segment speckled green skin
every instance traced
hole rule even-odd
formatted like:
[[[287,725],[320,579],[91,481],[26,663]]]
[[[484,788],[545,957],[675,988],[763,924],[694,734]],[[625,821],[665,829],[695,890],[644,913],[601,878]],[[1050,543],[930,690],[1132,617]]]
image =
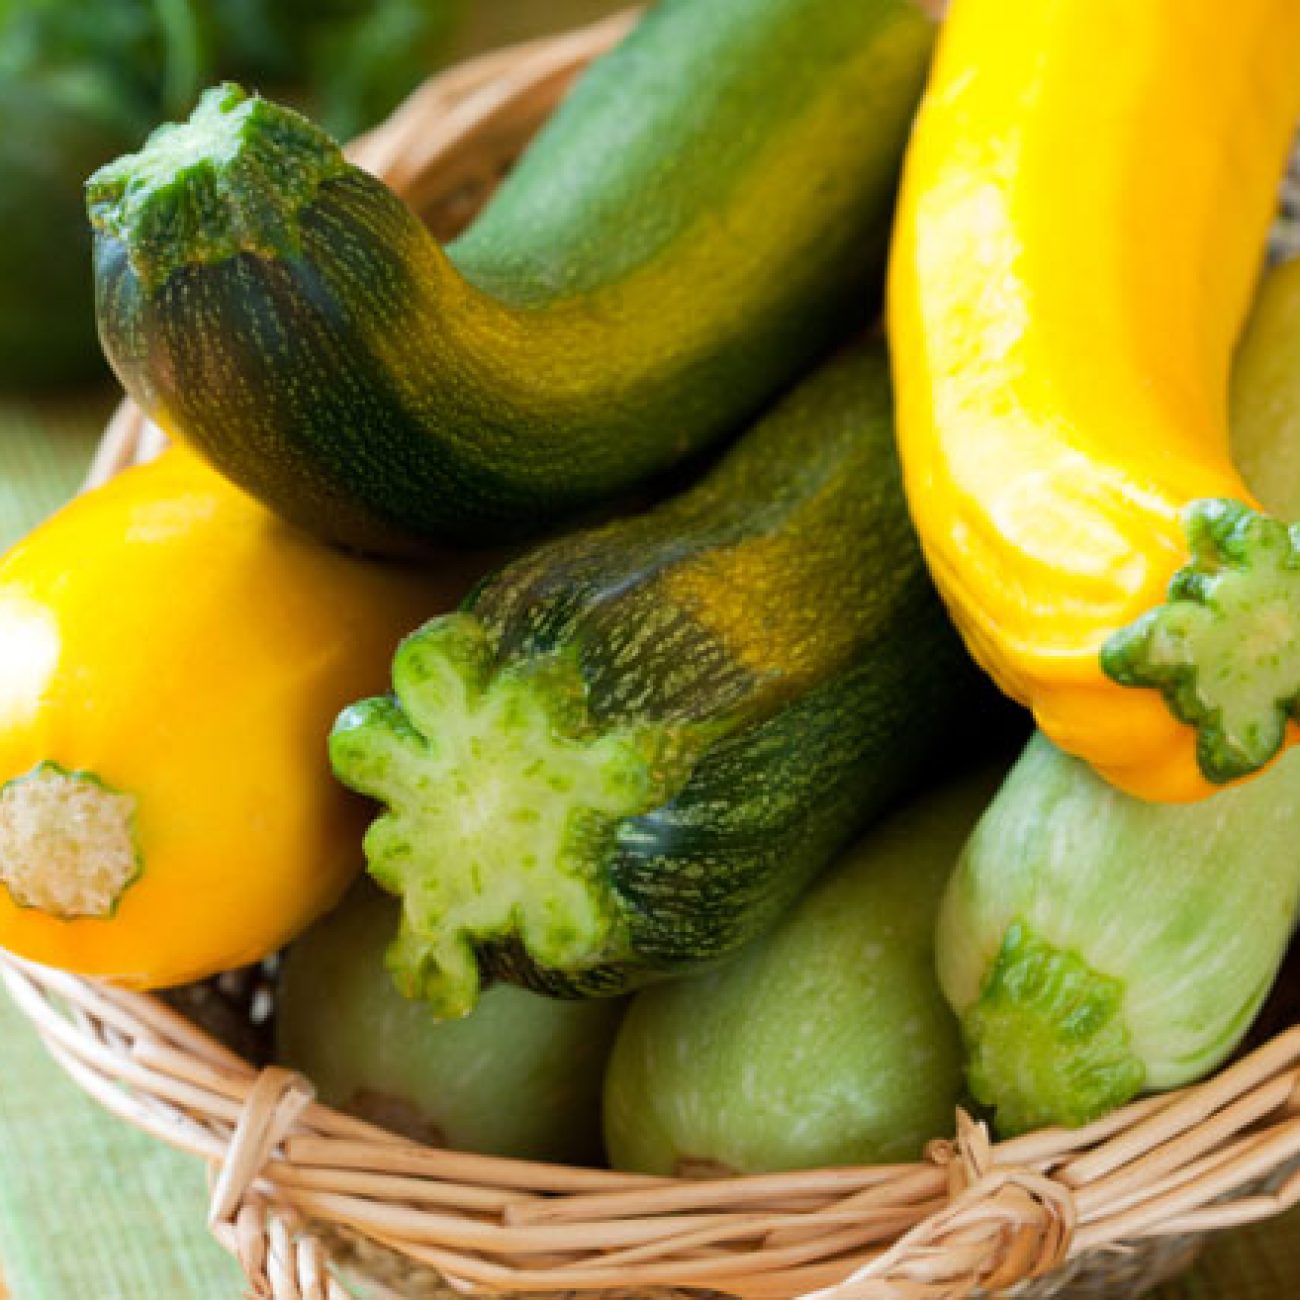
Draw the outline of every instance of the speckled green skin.
[[[263,242],[213,260],[208,237],[192,259],[185,243],[164,251],[140,232],[163,229],[169,214],[201,205],[214,220],[245,205],[249,184],[226,140],[210,144],[210,167],[189,167],[155,187],[130,222],[92,190],[99,320],[105,350],[128,391],[161,423],[286,517],[335,540],[370,550],[411,551],[434,539],[486,542],[540,532],[584,507],[634,486],[745,424],[876,302],[902,148],[927,67],[934,26],[910,0],[664,0],[621,47],[588,73],[468,234],[444,251],[379,183],[354,168],[319,184],[310,199],[285,206],[295,253],[268,257]],[[290,148],[269,173],[294,174],[298,154]]]
[[[336,770],[348,784],[388,804],[367,842],[371,873],[405,900],[403,931],[388,960],[404,989],[450,1012],[471,1007],[478,982],[455,945],[467,942],[486,972],[556,994],[606,994],[717,961],[767,929],[840,849],[920,775],[960,748],[963,724],[980,727],[982,689],[933,591],[907,515],[893,446],[887,363],[881,346],[859,346],[824,366],[747,436],[696,489],[654,512],[543,546],[486,582],[460,613],[430,624],[404,647],[395,670],[398,699],[372,701],[344,713],[331,744]],[[616,737],[626,741],[593,781],[568,783],[562,796],[582,832],[540,863],[540,838],[504,824],[501,793],[524,781],[535,792],[555,743],[590,754]],[[514,733],[545,736],[520,752],[466,727],[466,710],[485,698]],[[585,890],[580,924],[551,906],[562,887]],[[632,801],[650,795],[636,815],[596,814],[613,789]],[[547,881],[542,897],[515,904],[524,872]],[[535,823],[543,811],[534,792],[525,810]],[[460,901],[444,906],[453,879]],[[447,768],[448,745],[462,756]]]

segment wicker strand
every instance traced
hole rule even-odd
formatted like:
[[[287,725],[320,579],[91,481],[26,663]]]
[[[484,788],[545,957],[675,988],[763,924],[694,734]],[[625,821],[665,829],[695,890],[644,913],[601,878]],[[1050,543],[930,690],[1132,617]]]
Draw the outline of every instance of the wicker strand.
[[[957,1139],[932,1144],[929,1155],[934,1162],[949,1169],[950,1202],[944,1209],[919,1223],[899,1239],[895,1246],[836,1286],[812,1294],[803,1300],[961,1300],[977,1291],[993,1292],[1055,1271],[1068,1257],[1078,1215],[1070,1191],[1055,1180],[1031,1169],[996,1167],[987,1129],[959,1111]]]
[[[232,1135],[229,1147],[212,1191],[208,1225],[215,1229],[233,1219],[274,1151],[289,1133],[314,1097],[312,1086],[301,1076],[278,1067],[269,1067],[260,1074],[249,1093]]]
[[[323,1246],[298,1215],[277,1208],[256,1187],[273,1152],[280,1146],[314,1099],[314,1090],[304,1077],[277,1067],[269,1067],[259,1075],[248,1093],[213,1186],[208,1224],[214,1236],[238,1259],[249,1282],[249,1296],[257,1300],[345,1300],[346,1294],[330,1276]]]
[[[214,1172],[210,1219],[214,1236],[241,1262],[253,1300],[346,1300],[341,1278],[361,1278],[366,1294],[441,1300],[458,1292],[569,1295],[597,1290],[640,1300],[706,1288],[759,1300],[958,1300],[1015,1286],[1017,1297],[1138,1294],[1187,1262],[1198,1233],[1255,1222],[1300,1202],[1300,1029],[1291,1030],[1195,1089],[1144,1099],[1079,1131],[1049,1130],[994,1145],[983,1127],[961,1114],[953,1141],[936,1142],[920,1164],[685,1181],[515,1161],[424,1147],[314,1103],[308,1082],[282,1069],[259,1072],[160,1001],[0,956],[0,977],[66,1072],[101,1104],[137,1127],[206,1161]],[[620,37],[633,18],[628,13],[571,35],[497,52],[429,81],[386,124],[349,146],[350,157],[380,174],[416,205],[439,237],[454,234],[473,214],[581,68]],[[112,419],[87,481],[92,486],[159,452],[164,435],[126,402]]]

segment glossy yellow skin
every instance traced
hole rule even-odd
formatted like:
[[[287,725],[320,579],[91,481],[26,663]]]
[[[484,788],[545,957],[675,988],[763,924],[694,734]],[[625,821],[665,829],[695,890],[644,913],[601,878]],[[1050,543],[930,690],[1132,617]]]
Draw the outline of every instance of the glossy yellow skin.
[[[385,566],[335,553],[282,524],[184,451],[169,451],[158,461],[75,501],[0,561],[0,786],[48,759],[69,770],[86,770],[138,800],[135,823],[143,869],[111,918],[64,920],[17,906],[0,885],[0,946],[30,960],[147,989],[182,982],[259,959],[278,948],[335,903],[363,863],[359,842],[368,817],[365,805],[332,781],[324,743],[337,711],[360,693],[385,689],[394,642],[431,614],[454,605],[472,577],[458,561],[440,573]]]
[[[1106,638],[1164,600],[1169,579],[1189,558],[1180,512],[1195,498],[1253,500],[1228,458],[1228,361],[1255,282],[1300,101],[1300,3],[1284,0],[954,0],[908,156],[890,269],[889,317],[898,399],[898,432],[909,502],[933,574],[971,650],[1007,692],[1029,705],[1047,735],[1127,792],[1158,801],[1192,801],[1214,791],[1197,767],[1193,729],[1174,719],[1158,691],[1125,689],[1104,676],[1097,657]]]

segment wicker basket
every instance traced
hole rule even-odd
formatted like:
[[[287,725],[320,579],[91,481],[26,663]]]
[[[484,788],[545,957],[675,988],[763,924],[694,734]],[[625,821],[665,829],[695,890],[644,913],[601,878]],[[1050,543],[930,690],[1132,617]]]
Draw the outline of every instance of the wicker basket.
[[[757,1298],[833,1294],[841,1300],[945,1300],[998,1292],[1033,1297],[1132,1296],[1186,1266],[1204,1233],[1272,1216],[1300,1200],[1300,1029],[1287,1030],[1201,1087],[1144,1100],[1084,1130],[1040,1132],[994,1146],[981,1126],[959,1115],[955,1138],[933,1142],[925,1163],[686,1182],[525,1163],[426,1148],[313,1103],[309,1082],[277,1067],[259,1070],[163,1002],[3,958],[0,967],[11,993],[69,1074],[107,1108],[173,1146],[201,1156],[213,1170],[210,1227],[245,1268],[252,1295],[272,1300],[439,1296],[456,1292],[672,1295],[720,1292]],[[631,22],[626,15],[574,34],[493,54],[443,76],[418,91],[384,127],[354,144],[351,155],[409,198],[441,236],[453,233],[471,216],[580,68],[615,41]],[[95,483],[157,450],[161,438],[126,406],[110,425],[90,479]],[[223,1002],[227,979],[201,991],[247,1028],[265,998],[244,988]]]

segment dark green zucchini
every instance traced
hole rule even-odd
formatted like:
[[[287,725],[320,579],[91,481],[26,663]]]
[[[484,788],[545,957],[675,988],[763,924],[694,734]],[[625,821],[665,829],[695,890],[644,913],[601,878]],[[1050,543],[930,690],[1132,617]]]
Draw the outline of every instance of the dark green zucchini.
[[[746,423],[870,311],[881,274],[899,162],[932,47],[933,25],[912,0],[662,0],[619,49],[594,65],[469,232],[444,251],[383,184],[344,161],[329,138],[293,113],[228,86],[209,92],[187,125],[160,130],[145,149],[98,172],[89,185],[100,329],[106,353],[129,393],[162,424],[287,518],[330,538],[370,550],[411,551],[436,538],[480,543],[538,533],[582,508],[634,486]]]
[[[650,513],[545,545],[486,581],[458,612],[432,621],[400,645],[393,667],[394,696],[365,701],[342,713],[331,739],[331,761],[343,782],[389,805],[366,836],[370,873],[404,902],[402,929],[388,960],[402,990],[449,1016],[472,1007],[484,972],[558,995],[603,995],[716,961],[764,931],[844,844],[942,753],[956,749],[957,718],[977,712],[980,686],[933,592],[906,510],[893,446],[887,360],[875,344],[850,350],[797,389],[690,492]]]

